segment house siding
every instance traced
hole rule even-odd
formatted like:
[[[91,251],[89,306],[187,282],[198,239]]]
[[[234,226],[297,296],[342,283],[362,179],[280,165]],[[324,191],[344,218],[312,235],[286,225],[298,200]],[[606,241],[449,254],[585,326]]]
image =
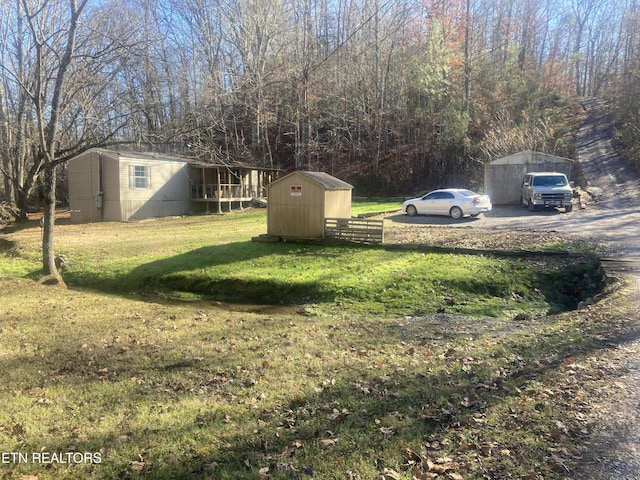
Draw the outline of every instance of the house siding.
[[[118,161],[110,156],[97,151],[90,151],[71,160],[68,167],[69,203],[71,214],[71,222],[76,223],[86,223],[104,221],[120,221],[120,203],[118,187]],[[102,190],[101,203],[98,196]]]
[[[96,199],[99,188],[98,155],[94,151],[83,156],[72,159],[69,163],[68,170],[69,194],[69,205],[71,213],[71,220],[75,223],[84,223],[100,221],[100,210],[98,207]]]
[[[69,199],[72,223],[82,223],[104,221],[127,221],[147,218],[187,214],[190,210],[190,183],[187,162],[129,158],[110,151],[90,150],[69,161],[68,173]],[[146,166],[151,176],[150,188],[142,189],[130,188],[129,170],[132,165]],[[100,190],[102,191],[101,204],[98,200]]]
[[[68,183],[72,222],[77,223],[101,221],[124,221],[189,214],[199,210],[209,212],[211,208],[221,211],[221,203],[227,203],[230,209],[233,203],[250,201],[255,196],[265,198],[264,186],[278,170],[258,169],[242,164],[232,167],[204,162],[194,157],[183,157],[141,152],[122,152],[99,149],[92,149],[70,160],[68,166]],[[220,172],[230,175],[241,175],[243,182],[227,181],[220,183]],[[141,172],[136,166],[145,167],[149,182],[146,186],[141,183]]]
[[[148,218],[178,215],[183,215],[189,213],[190,207],[190,183],[187,164],[182,162],[153,161],[130,158],[121,158],[119,165],[120,216],[121,220],[138,220]],[[131,167],[143,166],[148,169],[150,183],[148,188],[135,188],[130,182]]]
[[[102,221],[121,221],[120,210],[119,159],[108,155],[102,154],[102,174],[103,178],[102,183],[103,192],[102,209]]]

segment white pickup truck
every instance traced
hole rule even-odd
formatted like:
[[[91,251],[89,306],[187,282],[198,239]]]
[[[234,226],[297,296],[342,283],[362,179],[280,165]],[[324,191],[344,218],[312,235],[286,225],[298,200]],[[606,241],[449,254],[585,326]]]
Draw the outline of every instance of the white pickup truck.
[[[534,211],[537,206],[552,207],[563,207],[566,213],[572,211],[573,183],[569,182],[565,174],[556,172],[532,172],[526,174],[523,180],[521,188],[521,204],[530,211]]]

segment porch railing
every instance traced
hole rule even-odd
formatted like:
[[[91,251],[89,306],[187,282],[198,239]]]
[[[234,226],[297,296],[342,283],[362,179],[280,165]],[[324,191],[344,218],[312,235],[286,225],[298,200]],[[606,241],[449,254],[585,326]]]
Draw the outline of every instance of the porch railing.
[[[192,184],[192,199],[204,199],[225,200],[236,199],[259,198],[263,198],[267,195],[265,189],[254,186],[234,184],[223,184],[219,186],[216,184]]]

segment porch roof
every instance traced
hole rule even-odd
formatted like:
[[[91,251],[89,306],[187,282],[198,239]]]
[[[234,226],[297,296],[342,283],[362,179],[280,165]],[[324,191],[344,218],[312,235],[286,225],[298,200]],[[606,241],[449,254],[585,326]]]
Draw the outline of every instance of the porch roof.
[[[244,162],[235,161],[225,162],[209,162],[193,157],[184,157],[184,159],[190,166],[198,168],[206,168],[219,169],[223,168],[248,170],[269,171],[279,171],[279,168],[271,167],[264,167],[252,165]]]
[[[269,171],[279,171],[279,168],[271,167],[264,167],[253,165],[247,162],[231,159],[227,161],[211,161],[203,159],[199,157],[191,156],[176,155],[148,152],[140,152],[112,150],[98,149],[102,152],[117,157],[132,159],[149,160],[172,161],[184,162],[194,167],[201,168],[232,168],[248,170]]]

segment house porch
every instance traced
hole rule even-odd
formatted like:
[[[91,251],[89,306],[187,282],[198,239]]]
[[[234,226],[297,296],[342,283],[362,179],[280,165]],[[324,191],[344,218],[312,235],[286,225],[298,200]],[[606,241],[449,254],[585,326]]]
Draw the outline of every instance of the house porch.
[[[274,180],[276,171],[271,169],[263,169],[209,165],[192,167],[190,176],[192,181],[191,200],[194,210],[199,210],[209,212],[221,213],[225,203],[227,210],[231,210],[234,205],[242,209],[249,203],[255,200],[265,200],[267,193],[266,186]]]

